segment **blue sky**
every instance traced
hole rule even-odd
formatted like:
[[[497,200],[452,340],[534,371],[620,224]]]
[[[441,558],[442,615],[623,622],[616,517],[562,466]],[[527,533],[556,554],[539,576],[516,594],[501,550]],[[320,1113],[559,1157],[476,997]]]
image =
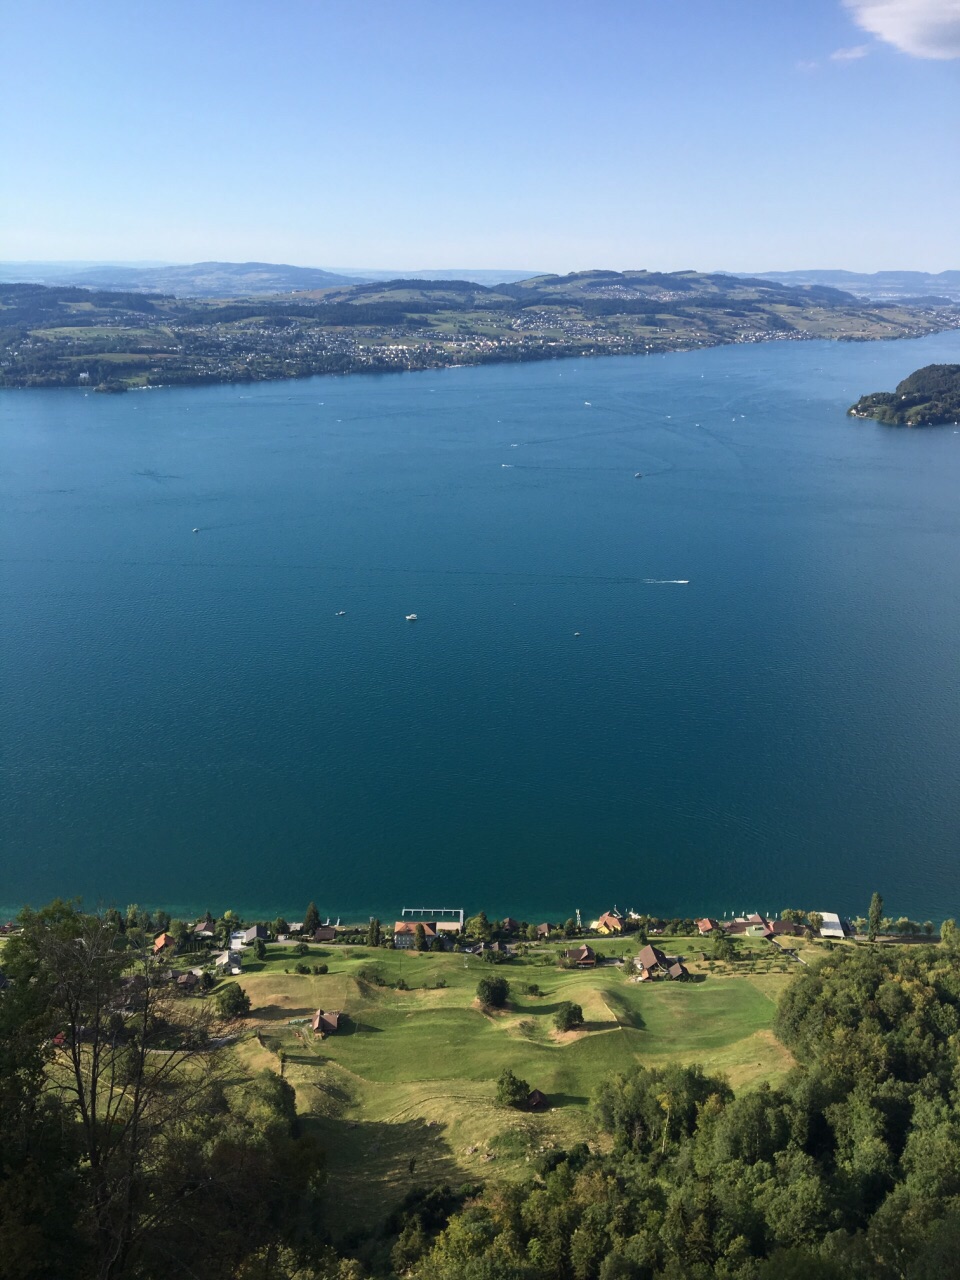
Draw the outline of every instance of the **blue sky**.
[[[944,269],[960,267],[960,0],[358,0],[167,1],[161,5],[40,0],[4,6],[4,89],[8,125],[0,139],[0,259],[265,260],[338,267],[575,269],[644,267],[751,270],[815,267]]]

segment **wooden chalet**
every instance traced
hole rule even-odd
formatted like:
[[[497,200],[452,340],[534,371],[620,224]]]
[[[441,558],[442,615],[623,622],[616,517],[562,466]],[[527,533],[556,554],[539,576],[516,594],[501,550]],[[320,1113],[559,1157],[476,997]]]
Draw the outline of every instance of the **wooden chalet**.
[[[589,968],[596,967],[597,961],[596,952],[588,945],[584,944],[579,947],[566,950],[564,954],[565,958],[577,968]]]
[[[163,932],[155,937],[153,945],[153,953],[155,957],[167,951],[172,951],[176,949],[177,943],[175,938],[171,933]]]
[[[538,1089],[533,1089],[528,1096],[526,1103],[527,1109],[531,1111],[540,1111],[548,1109],[548,1098]]]

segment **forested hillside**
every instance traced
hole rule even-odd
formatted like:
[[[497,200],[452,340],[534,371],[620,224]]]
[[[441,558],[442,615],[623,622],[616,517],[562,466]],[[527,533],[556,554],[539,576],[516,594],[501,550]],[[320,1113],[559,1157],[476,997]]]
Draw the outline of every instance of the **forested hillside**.
[[[489,1175],[484,1185],[432,1186],[417,1179],[411,1150],[409,1194],[384,1220],[345,1220],[335,1180],[323,1182],[324,1153],[304,1123],[282,1070],[245,1074],[234,1051],[248,1005],[235,982],[204,1000],[165,987],[152,960],[120,946],[113,917],[84,916],[67,905],[25,914],[23,931],[4,945],[0,1021],[0,1276],[132,1279],[189,1276],[335,1280],[410,1276],[420,1280],[772,1280],[845,1278],[928,1280],[953,1274],[960,1236],[960,1060],[960,936],[948,921],[940,945],[839,946],[798,974],[782,998],[775,1028],[799,1064],[783,1085],[740,1090],[696,1066],[637,1067],[605,1079],[593,1100],[596,1139],[567,1150],[543,1149],[519,1184]],[[339,1223],[335,1239],[323,1221]]]
[[[872,393],[862,397],[848,410],[852,416],[875,419],[885,424],[903,426],[922,426],[937,425],[960,420],[960,365],[935,364],[919,369],[900,382],[892,393],[882,392]]]

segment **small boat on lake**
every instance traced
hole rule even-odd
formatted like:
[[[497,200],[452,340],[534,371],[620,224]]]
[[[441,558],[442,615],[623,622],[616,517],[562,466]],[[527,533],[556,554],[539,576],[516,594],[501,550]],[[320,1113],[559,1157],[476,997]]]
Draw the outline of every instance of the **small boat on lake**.
[[[405,620],[409,622],[413,622],[417,620],[417,613],[411,613],[406,615],[405,616]]]

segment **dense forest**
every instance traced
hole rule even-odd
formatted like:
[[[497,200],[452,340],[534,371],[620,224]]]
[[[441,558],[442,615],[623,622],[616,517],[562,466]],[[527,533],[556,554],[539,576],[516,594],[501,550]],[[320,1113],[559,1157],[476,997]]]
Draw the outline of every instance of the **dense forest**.
[[[873,418],[888,425],[922,426],[955,423],[960,419],[960,365],[946,364],[934,364],[919,369],[900,382],[892,393],[882,392],[872,393],[862,397],[849,410],[850,415],[863,418]]]
[[[409,1276],[417,1280],[817,1280],[928,1280],[956,1273],[960,1233],[960,933],[947,921],[939,945],[838,946],[798,974],[781,1000],[775,1031],[799,1064],[779,1090],[764,1085],[734,1093],[725,1080],[696,1066],[638,1067],[603,1081],[593,1102],[597,1141],[567,1150],[547,1149],[535,1158],[526,1181],[455,1187],[418,1185],[411,1165],[409,1194],[383,1221],[343,1222],[335,1185],[324,1181],[324,1155],[296,1107],[295,1093],[280,1071],[245,1072],[237,1055],[247,1003],[236,982],[205,998],[172,990],[149,955],[120,943],[115,914],[87,915],[64,903],[22,914],[22,929],[3,946],[0,986],[0,1275],[27,1280],[68,1275],[85,1280],[151,1280],[155,1277],[277,1277],[281,1280],[350,1280]],[[341,1226],[335,1242],[321,1225],[332,1218]]]

